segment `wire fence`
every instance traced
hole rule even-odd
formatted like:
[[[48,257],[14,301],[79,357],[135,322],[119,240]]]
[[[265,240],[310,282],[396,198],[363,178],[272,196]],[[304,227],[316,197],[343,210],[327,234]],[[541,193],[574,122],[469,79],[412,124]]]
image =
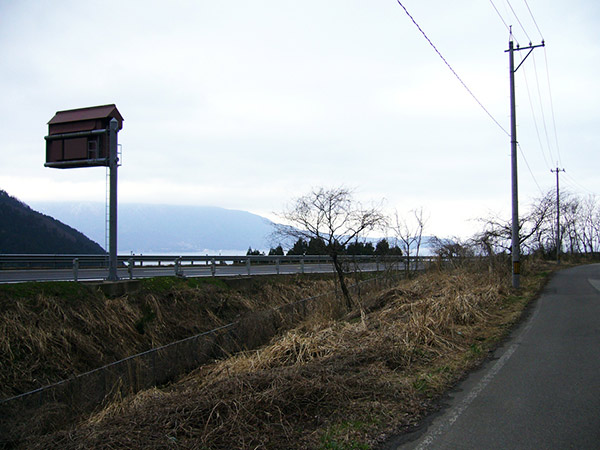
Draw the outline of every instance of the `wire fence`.
[[[343,300],[337,290],[331,292],[307,298],[275,308],[252,313],[237,321],[124,359],[56,383],[0,401],[0,445],[19,441],[32,433],[39,434],[49,433],[78,417],[98,410],[114,400],[154,386],[165,384],[201,365],[234,353],[255,348],[266,343],[278,333],[319,312],[330,317],[344,313]],[[385,275],[358,282],[349,288],[359,300],[365,295],[392,285],[402,273],[396,270],[386,270]]]

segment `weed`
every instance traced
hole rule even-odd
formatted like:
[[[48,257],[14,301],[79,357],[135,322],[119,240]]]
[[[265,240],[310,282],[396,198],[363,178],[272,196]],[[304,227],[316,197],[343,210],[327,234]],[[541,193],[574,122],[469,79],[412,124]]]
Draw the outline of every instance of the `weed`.
[[[177,277],[155,277],[142,280],[141,285],[143,290],[157,294],[163,294],[166,292],[182,286],[186,281],[182,279]]]
[[[90,295],[91,291],[86,285],[77,282],[60,281],[56,282],[33,282],[9,284],[4,284],[0,285],[0,299],[13,301],[19,299],[34,300],[37,296],[54,297],[69,301],[79,300],[84,297]]]
[[[156,313],[149,305],[145,304],[141,307],[142,316],[134,325],[136,329],[140,334],[144,334],[146,325],[147,324],[156,318]]]
[[[419,377],[418,379],[413,382],[413,387],[418,391],[422,393],[426,393],[429,389],[429,382],[427,378],[425,377]]]
[[[469,348],[471,358],[472,357],[477,357],[482,353],[482,349],[479,344],[475,343],[472,343]]]
[[[363,422],[357,421],[346,421],[331,427],[320,437],[321,444],[318,450],[369,450],[370,446],[364,443],[361,443],[348,436],[355,432],[361,432],[365,430],[366,426]]]

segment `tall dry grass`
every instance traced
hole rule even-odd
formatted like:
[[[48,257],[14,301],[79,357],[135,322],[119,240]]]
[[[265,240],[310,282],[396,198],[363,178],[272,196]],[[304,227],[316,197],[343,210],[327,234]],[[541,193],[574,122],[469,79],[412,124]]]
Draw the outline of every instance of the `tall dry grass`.
[[[276,281],[268,280],[260,284],[254,281],[227,283],[196,280],[157,279],[144,281],[139,290],[117,298],[108,298],[96,287],[72,283],[37,283],[20,286],[0,286],[0,398],[5,398],[35,389],[105,365],[137,353],[203,332],[238,319],[253,311],[277,306],[303,298],[312,294],[329,290],[331,285],[326,281],[311,281],[297,278]]]
[[[313,319],[287,332],[259,350],[246,352],[201,368],[173,385],[163,389],[151,389],[112,405],[70,430],[29,440],[26,445],[35,448],[59,447],[64,448],[156,448],[259,449],[302,449],[331,448],[379,442],[390,433],[412,425],[434,404],[434,399],[485,355],[486,349],[498,339],[518,316],[525,302],[510,293],[506,276],[460,268],[452,271],[431,273],[403,283],[378,295],[362,299],[362,314],[350,314],[341,320]]]

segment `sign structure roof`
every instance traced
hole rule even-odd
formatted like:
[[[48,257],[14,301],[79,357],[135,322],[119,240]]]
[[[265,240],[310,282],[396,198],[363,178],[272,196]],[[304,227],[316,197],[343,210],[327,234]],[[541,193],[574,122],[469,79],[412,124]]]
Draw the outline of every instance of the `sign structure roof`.
[[[123,118],[114,104],[108,104],[99,106],[89,107],[62,111],[58,111],[48,123],[48,125],[52,125],[64,123],[85,121],[97,119],[116,118],[119,124],[118,129],[122,129]]]

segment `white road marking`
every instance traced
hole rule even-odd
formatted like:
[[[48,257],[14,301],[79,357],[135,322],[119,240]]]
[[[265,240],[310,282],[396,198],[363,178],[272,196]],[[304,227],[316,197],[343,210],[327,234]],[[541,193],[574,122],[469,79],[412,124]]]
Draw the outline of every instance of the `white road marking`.
[[[415,449],[420,450],[429,448],[438,437],[447,432],[450,428],[500,371],[514,353],[522,341],[524,337],[530,330],[541,307],[542,297],[540,297],[534,313],[523,330],[515,341],[505,352],[489,371],[459,404],[454,407],[438,421],[425,436],[421,442]],[[600,279],[595,287],[600,290]]]
[[[600,291],[600,280],[590,279],[588,279],[588,281],[593,287],[599,291]]]

